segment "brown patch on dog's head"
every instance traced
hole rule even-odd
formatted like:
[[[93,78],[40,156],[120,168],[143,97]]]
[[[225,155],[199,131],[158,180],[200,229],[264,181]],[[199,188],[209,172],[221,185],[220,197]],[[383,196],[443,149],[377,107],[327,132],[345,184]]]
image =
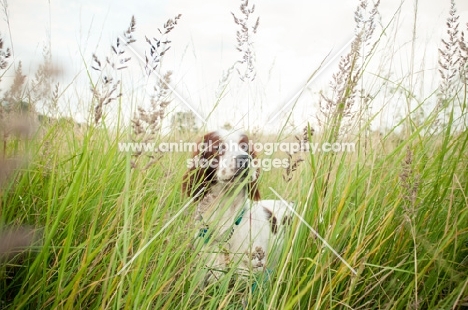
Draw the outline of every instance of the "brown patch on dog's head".
[[[201,140],[198,141],[192,157],[192,161],[188,171],[184,175],[182,185],[182,189],[185,194],[191,197],[196,196],[203,187],[203,190],[199,196],[197,196],[197,200],[202,199],[208,192],[209,187],[217,183],[215,176],[217,167],[215,161],[219,161],[220,151],[220,145],[221,143],[220,138],[217,132],[211,132],[204,135]]]

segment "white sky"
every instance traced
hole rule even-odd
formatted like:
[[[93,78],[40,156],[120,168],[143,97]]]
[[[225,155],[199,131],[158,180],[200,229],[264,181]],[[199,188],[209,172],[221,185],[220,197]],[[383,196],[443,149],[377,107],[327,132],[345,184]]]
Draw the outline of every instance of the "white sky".
[[[207,116],[214,107],[219,82],[226,71],[241,55],[235,50],[237,25],[233,24],[232,12],[239,16],[240,1],[229,0],[161,0],[157,1],[99,0],[15,0],[8,2],[8,8],[12,43],[4,17],[0,29],[7,46],[13,46],[15,59],[22,61],[26,71],[32,77],[35,69],[42,59],[42,48],[50,36],[54,61],[66,72],[61,78],[61,89],[67,89],[62,98],[62,113],[72,113],[79,121],[87,117],[91,95],[86,70],[91,64],[91,55],[95,52],[103,59],[109,52],[109,45],[127,28],[132,15],[136,16],[137,26],[135,49],[142,54],[145,47],[144,36],[155,37],[166,20],[180,13],[182,18],[171,34],[172,48],[165,57],[163,69],[173,71],[173,87],[200,115]],[[255,17],[260,16],[260,25],[254,40],[257,76],[252,83],[241,83],[236,73],[231,76],[227,93],[209,120],[208,127],[218,127],[227,122],[240,127],[265,127],[268,119],[305,85],[306,81],[330,51],[333,56],[353,37],[355,0],[297,0],[293,2],[281,0],[251,0],[256,6]],[[382,44],[378,58],[393,47],[392,77],[397,81],[408,74],[411,61],[410,52],[415,3],[418,1],[417,48],[414,66],[425,70],[423,86],[429,93],[437,78],[437,49],[443,34],[450,4],[449,0],[404,1],[402,10],[386,33],[391,45]],[[337,70],[338,59],[314,81],[298,102],[293,114],[294,125],[300,127],[316,118],[317,91],[326,87],[332,73]],[[396,0],[381,0],[380,13],[382,25],[386,25],[396,12],[400,2]],[[124,79],[125,94],[141,93],[142,75],[133,70],[131,76]],[[468,0],[457,0],[457,8],[461,18],[461,28],[465,31],[468,18]],[[127,121],[131,118],[130,105],[133,109],[136,101],[124,96],[126,103],[124,114]],[[378,119],[376,126],[389,122],[394,116],[388,111]],[[169,109],[188,110],[184,103],[175,98]],[[285,122],[284,113],[268,126],[277,126]],[[140,66],[136,56],[132,60],[132,67]],[[375,66],[386,61],[375,61]]]

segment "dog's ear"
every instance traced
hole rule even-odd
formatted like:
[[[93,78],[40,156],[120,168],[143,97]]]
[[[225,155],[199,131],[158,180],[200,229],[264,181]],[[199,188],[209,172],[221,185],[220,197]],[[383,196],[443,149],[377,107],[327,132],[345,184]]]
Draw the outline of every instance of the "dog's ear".
[[[248,145],[248,152],[250,156],[250,166],[252,170],[251,179],[248,185],[249,198],[254,201],[258,201],[261,199],[260,194],[258,187],[258,180],[260,176],[260,171],[261,167],[258,166],[258,162],[257,155],[254,149],[253,145],[253,141],[249,139],[245,134],[241,139],[240,143],[243,143],[240,145]]]
[[[199,168],[198,155],[194,154],[194,156],[189,160],[188,169],[185,173],[183,177],[182,184],[182,189],[183,193],[190,197],[196,195],[199,190],[203,187],[202,182],[203,184],[203,178],[202,169]]]
[[[212,185],[215,181],[214,178],[215,168],[211,167],[209,161],[214,155],[211,150],[207,149],[207,144],[214,140],[217,141],[213,137],[214,133],[209,133],[197,142],[195,150],[191,159],[189,159],[188,166],[188,171],[184,174],[182,182],[182,189],[183,193],[190,197],[196,196],[196,200],[202,199],[208,192],[208,187]]]

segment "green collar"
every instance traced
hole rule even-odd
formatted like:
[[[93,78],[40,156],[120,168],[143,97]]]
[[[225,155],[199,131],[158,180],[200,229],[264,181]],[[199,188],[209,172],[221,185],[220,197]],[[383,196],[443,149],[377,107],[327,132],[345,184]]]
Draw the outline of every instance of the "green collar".
[[[205,238],[205,242],[206,244],[209,240],[211,236],[211,234],[208,234],[208,230],[209,230],[208,226],[204,226],[206,227],[200,228],[199,232],[198,237],[201,237]],[[238,217],[236,219],[234,223],[237,227],[240,224],[242,220],[246,210],[244,208],[240,213]],[[232,228],[229,237],[226,241],[228,241],[232,235],[234,228]]]
[[[243,217],[245,213],[245,209],[243,209],[237,218],[235,222],[235,225],[239,225],[242,220]]]

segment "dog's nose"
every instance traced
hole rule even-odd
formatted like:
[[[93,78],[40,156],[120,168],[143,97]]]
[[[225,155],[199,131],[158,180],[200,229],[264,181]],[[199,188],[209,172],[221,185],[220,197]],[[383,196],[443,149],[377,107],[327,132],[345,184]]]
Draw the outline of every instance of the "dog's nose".
[[[244,170],[248,168],[249,164],[249,155],[239,155],[235,157],[236,163],[237,174]]]

